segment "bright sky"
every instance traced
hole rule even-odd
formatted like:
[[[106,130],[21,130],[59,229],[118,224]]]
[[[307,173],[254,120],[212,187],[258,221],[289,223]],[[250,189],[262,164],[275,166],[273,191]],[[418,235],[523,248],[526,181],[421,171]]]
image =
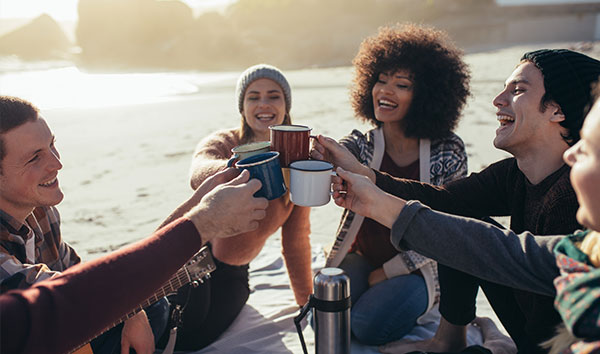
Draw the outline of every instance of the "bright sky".
[[[77,18],[77,0],[0,0],[0,19],[5,18],[33,18],[43,13],[47,13],[57,21],[75,21]],[[189,5],[197,13],[209,10],[220,10],[237,0],[181,0]],[[600,2],[600,0],[496,0],[499,5],[541,4],[589,3],[593,3]]]
[[[38,16],[43,13],[47,13],[57,21],[75,21],[77,18],[77,4],[78,0],[0,0],[0,19],[5,18],[33,18]],[[229,4],[235,2],[235,0],[181,0],[198,12],[209,10],[218,10],[223,8]]]

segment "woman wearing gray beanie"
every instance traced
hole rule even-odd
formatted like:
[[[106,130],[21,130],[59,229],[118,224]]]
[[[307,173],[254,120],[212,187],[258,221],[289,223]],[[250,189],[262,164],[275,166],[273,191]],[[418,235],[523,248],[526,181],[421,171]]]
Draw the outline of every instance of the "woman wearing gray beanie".
[[[208,281],[191,290],[185,289],[177,295],[183,302],[188,299],[183,316],[183,327],[179,325],[176,350],[198,350],[210,344],[226,330],[242,309],[249,297],[248,265],[260,252],[268,237],[281,228],[283,255],[297,304],[303,306],[312,290],[311,251],[309,238],[310,228],[309,218],[310,208],[293,205],[287,194],[270,202],[266,211],[267,217],[261,221],[257,230],[229,238],[225,242],[215,241],[210,246],[218,268]],[[290,85],[281,71],[273,66],[261,64],[250,67],[241,74],[236,86],[236,103],[241,116],[241,127],[217,131],[200,141],[194,153],[191,169],[191,186],[195,189],[208,177],[225,168],[232,155],[231,149],[242,144],[270,140],[269,125],[290,124],[291,92]]]

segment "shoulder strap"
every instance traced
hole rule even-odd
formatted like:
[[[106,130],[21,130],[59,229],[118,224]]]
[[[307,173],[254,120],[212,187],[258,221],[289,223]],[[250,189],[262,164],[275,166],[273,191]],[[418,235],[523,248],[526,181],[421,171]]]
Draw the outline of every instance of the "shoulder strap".
[[[376,169],[380,168],[385,150],[385,141],[382,128],[372,129],[373,135],[373,156],[371,162],[369,163],[369,167]]]

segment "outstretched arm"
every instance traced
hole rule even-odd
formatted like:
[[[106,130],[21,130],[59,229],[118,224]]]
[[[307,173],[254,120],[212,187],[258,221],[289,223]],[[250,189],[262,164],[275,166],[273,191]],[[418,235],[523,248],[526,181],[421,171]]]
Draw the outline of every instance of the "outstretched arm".
[[[190,169],[190,186],[195,190],[204,180],[218,172],[227,168],[227,161],[232,155],[230,150],[240,143],[237,130],[227,130],[217,132],[203,139],[196,147]]]
[[[202,244],[218,237],[226,237],[256,229],[259,220],[265,217],[266,199],[252,197],[260,188],[260,182],[256,180],[248,181],[249,175],[245,170],[240,176],[225,184],[216,187],[202,196],[200,202],[181,218],[158,230],[153,236],[130,245],[120,250],[90,262],[73,266],[57,277],[39,283],[28,289],[11,291],[0,296],[0,308],[2,312],[0,353],[16,353],[67,352],[88,341],[104,329],[137,306],[168,280],[186,261],[198,251]],[[115,294],[124,294],[128,296],[120,296],[115,302]]]
[[[472,219],[436,212],[417,202],[412,201],[408,203],[379,189],[367,178],[338,169],[338,177],[334,178],[334,197],[336,204],[373,219],[384,225],[392,230],[391,242],[397,249],[411,249],[442,264],[490,281],[515,288],[546,295],[554,296],[555,290],[552,281],[558,274],[552,248],[565,236],[554,236],[536,237],[530,233],[516,234],[509,230],[502,230],[487,223]]]
[[[394,246],[401,249],[408,248],[447,266],[489,281],[519,289],[549,296],[555,296],[553,281],[559,274],[553,252],[554,246],[565,237],[561,235],[537,237],[528,232],[517,234],[509,230],[501,229],[479,220],[461,217],[434,211],[416,201],[411,201],[406,205],[392,227],[391,241]]]

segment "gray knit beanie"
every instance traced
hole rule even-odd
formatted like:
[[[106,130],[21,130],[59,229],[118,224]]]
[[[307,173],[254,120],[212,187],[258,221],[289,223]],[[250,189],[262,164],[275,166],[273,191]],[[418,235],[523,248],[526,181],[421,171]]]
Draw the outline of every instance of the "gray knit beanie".
[[[264,78],[272,80],[280,86],[283,92],[286,106],[286,113],[289,113],[291,106],[291,89],[289,84],[282,72],[277,68],[273,66],[265,64],[258,64],[247,69],[242,73],[238,80],[236,88],[236,94],[240,114],[243,110],[243,101],[246,89],[254,81],[258,79]]]
[[[579,131],[582,126],[587,111],[593,102],[591,92],[592,84],[597,81],[600,74],[600,61],[580,53],[565,49],[542,49],[523,54],[522,60],[531,61],[542,72],[546,94],[560,106],[565,118],[561,125],[570,131],[565,137],[570,144],[577,142],[579,138]]]

